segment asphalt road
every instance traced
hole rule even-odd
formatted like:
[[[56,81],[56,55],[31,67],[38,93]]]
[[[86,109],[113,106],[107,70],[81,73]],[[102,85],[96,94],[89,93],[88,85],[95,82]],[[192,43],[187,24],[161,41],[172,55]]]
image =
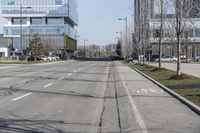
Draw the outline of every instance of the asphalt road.
[[[22,65],[0,65],[0,133],[122,133],[200,133],[200,117],[180,102],[163,91],[157,86],[133,70],[123,65],[119,62],[103,61],[69,61],[50,64]]]

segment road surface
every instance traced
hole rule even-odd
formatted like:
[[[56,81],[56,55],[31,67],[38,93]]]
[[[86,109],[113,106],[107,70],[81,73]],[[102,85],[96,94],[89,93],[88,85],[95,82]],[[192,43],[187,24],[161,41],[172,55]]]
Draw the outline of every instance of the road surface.
[[[69,61],[50,64],[22,65],[0,65],[0,132],[3,133],[200,133],[200,117],[184,105],[151,82],[133,70],[123,65],[119,62],[103,61]]]

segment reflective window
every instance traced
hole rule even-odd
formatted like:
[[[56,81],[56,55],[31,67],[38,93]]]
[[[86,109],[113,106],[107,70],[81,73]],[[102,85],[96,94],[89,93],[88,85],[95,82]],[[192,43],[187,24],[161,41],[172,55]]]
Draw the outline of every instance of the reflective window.
[[[195,30],[195,37],[200,37],[200,29],[198,28],[196,29]]]
[[[189,29],[188,33],[188,37],[194,37],[194,29]]]
[[[38,25],[42,24],[42,18],[31,18],[31,24],[34,25]]]
[[[60,18],[47,18],[47,24],[64,24],[64,19]]]
[[[27,23],[27,19],[25,18],[19,19],[21,18],[13,18],[12,20],[12,24],[17,25],[22,24],[26,24]],[[20,24],[20,22],[21,22],[21,23]]]
[[[62,4],[62,0],[55,0],[55,4],[57,5],[61,5]]]

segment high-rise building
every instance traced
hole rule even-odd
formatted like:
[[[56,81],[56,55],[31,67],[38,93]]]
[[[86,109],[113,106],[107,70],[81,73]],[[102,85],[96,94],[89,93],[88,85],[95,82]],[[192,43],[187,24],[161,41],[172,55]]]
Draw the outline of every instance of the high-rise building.
[[[31,38],[34,34],[38,34],[41,38],[44,44],[54,45],[54,48],[61,50],[61,49],[65,49],[72,52],[76,50],[77,41],[76,40],[77,32],[74,27],[78,25],[78,23],[77,0],[1,0],[0,3],[1,12],[0,15],[5,18],[7,23],[3,25],[3,37],[7,37],[12,38],[13,42],[13,46],[12,47],[16,50],[20,51],[22,49],[26,49],[29,44]]]

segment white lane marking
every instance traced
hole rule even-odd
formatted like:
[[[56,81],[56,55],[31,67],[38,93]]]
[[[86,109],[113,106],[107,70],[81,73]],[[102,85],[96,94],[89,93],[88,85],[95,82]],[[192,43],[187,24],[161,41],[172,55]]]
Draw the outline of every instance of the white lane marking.
[[[21,96],[14,99],[12,99],[12,101],[16,101],[23,98],[28,96],[32,94],[33,93],[28,93],[26,94]]]
[[[75,73],[77,73],[77,71],[72,71]]]
[[[46,88],[54,84],[52,83],[50,83],[44,86],[44,88]]]
[[[148,131],[144,122],[138,109],[137,108],[137,107],[134,100],[133,99],[129,91],[129,90],[126,85],[124,81],[121,76],[120,76],[122,80],[123,85],[125,88],[125,90],[128,96],[128,98],[131,104],[133,112],[135,113],[135,117],[136,117],[138,123],[142,130],[142,133],[148,133]]]
[[[72,73],[70,73],[66,75],[68,76],[68,77],[72,75]],[[58,80],[62,80],[66,77],[60,77],[62,78],[58,79]]]
[[[164,93],[164,91],[162,90],[159,91],[162,93]]]
[[[73,73],[69,73],[68,76],[71,76],[72,74]]]
[[[0,80],[1,81],[9,80],[10,79],[14,79],[11,77],[9,78],[5,78]]]
[[[58,80],[62,80],[66,77],[60,77],[62,78],[58,79]]]

